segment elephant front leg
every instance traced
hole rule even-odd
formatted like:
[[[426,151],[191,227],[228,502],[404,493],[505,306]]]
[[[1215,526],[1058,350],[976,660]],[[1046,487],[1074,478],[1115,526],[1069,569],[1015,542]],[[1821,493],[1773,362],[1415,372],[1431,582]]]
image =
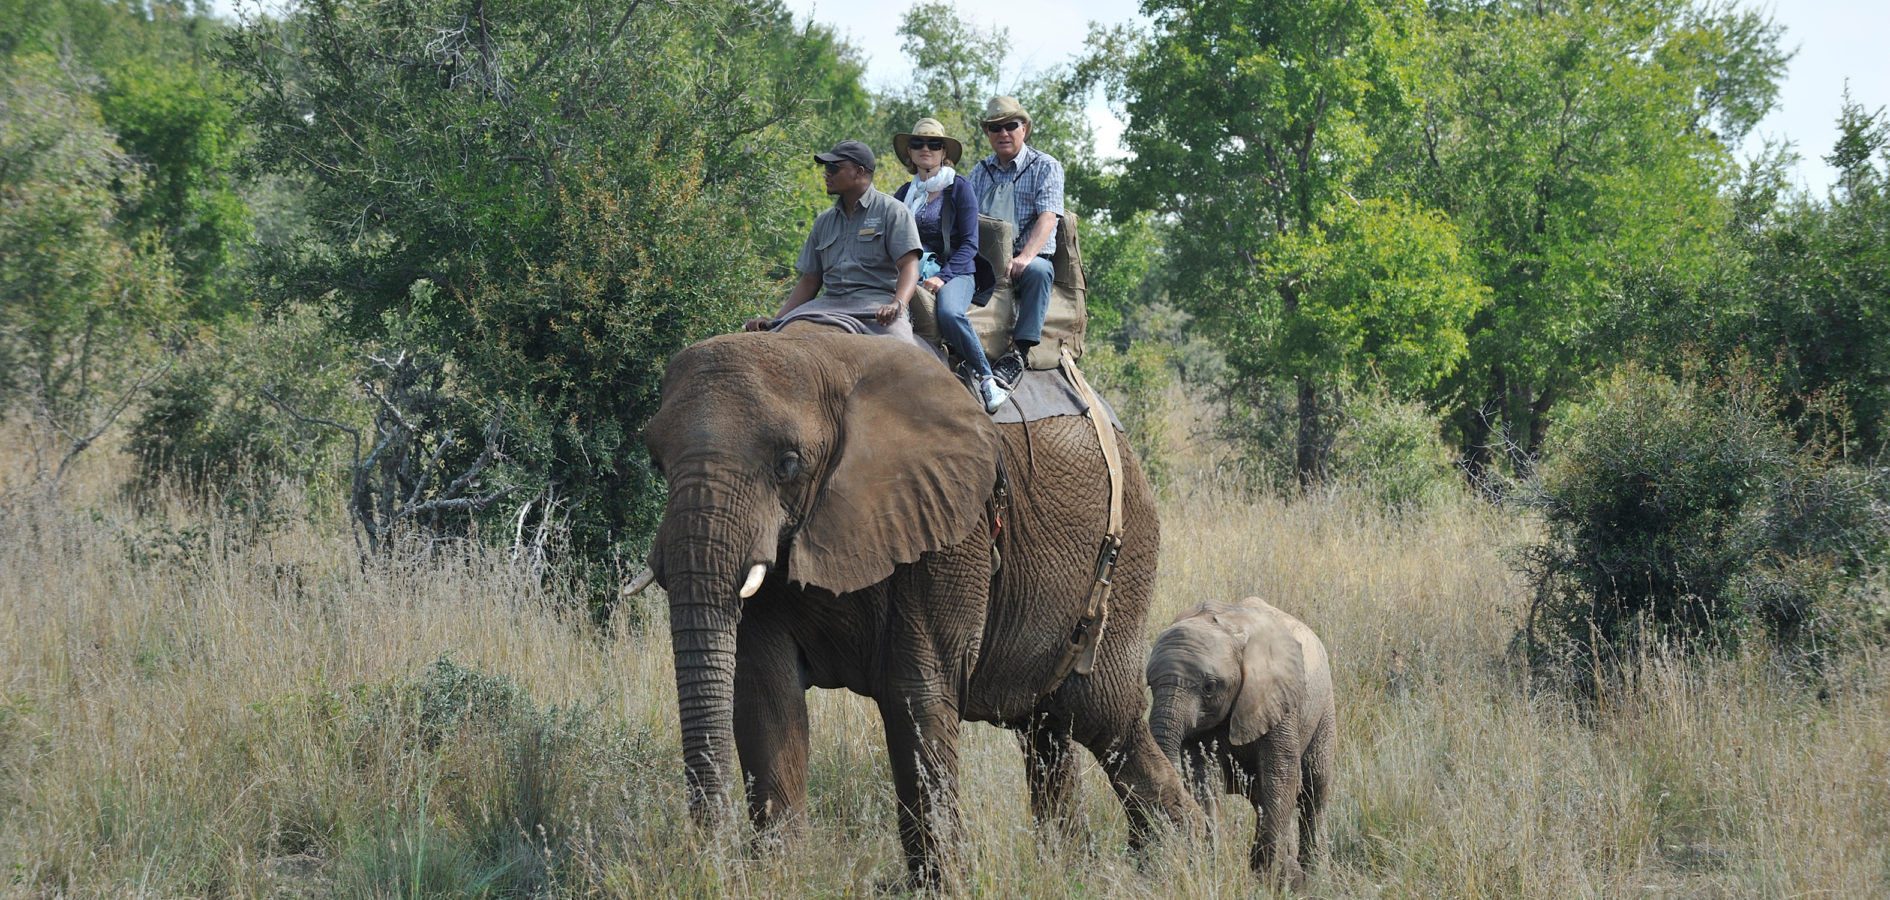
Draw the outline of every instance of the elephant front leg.
[[[785,633],[768,627],[767,621],[745,621],[739,631],[735,679],[734,730],[738,755],[745,776],[750,817],[758,832],[757,843],[776,843],[803,824],[806,806],[809,729],[806,697],[795,647]]]
[[[1194,832],[1202,826],[1200,808],[1189,795],[1173,765],[1157,746],[1145,722],[1137,718],[1120,732],[1125,735],[1120,741],[1100,740],[1086,745],[1102,765],[1129,818],[1131,848],[1140,851],[1156,836],[1156,828],[1163,826],[1179,828],[1184,832]]]
[[[910,695],[883,699],[879,703],[885,727],[887,745],[897,801],[899,833],[913,887],[937,888],[955,867],[954,847],[957,829],[958,745],[959,719],[957,707],[942,698]]]
[[[1079,781],[1079,767],[1069,723],[1040,712],[1015,732],[1024,755],[1026,775],[1033,817],[1039,827],[1052,830],[1066,840],[1075,836],[1077,831],[1075,810]]]
[[[1257,755],[1247,769],[1255,774],[1249,788],[1249,797],[1256,810],[1256,835],[1250,854],[1250,863],[1253,869],[1264,876],[1278,876],[1294,889],[1303,886],[1304,872],[1290,845],[1294,835],[1293,818],[1301,787],[1302,775],[1296,739],[1287,723],[1282,723],[1252,746]]]
[[[1223,791],[1222,778],[1223,763],[1221,755],[1225,749],[1217,744],[1212,748],[1200,741],[1189,741],[1182,747],[1182,760],[1185,771],[1181,773],[1187,781],[1196,802],[1200,806],[1206,828],[1210,836],[1216,833],[1220,795]]]

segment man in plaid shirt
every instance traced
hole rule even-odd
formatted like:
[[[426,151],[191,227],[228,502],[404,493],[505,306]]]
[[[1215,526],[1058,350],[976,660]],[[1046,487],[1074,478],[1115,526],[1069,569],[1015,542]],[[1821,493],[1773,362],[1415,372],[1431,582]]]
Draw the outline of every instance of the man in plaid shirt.
[[[1008,388],[1014,387],[1026,367],[1029,349],[1040,342],[1054,275],[1052,263],[1058,219],[1063,212],[1064,169],[1054,157],[1025,145],[1032,122],[1015,97],[1000,96],[989,101],[982,124],[994,152],[975,165],[968,177],[974,195],[978,197],[982,213],[1014,223],[1015,240],[1008,272],[1018,312],[1012,336],[1013,348],[993,364],[993,374]]]

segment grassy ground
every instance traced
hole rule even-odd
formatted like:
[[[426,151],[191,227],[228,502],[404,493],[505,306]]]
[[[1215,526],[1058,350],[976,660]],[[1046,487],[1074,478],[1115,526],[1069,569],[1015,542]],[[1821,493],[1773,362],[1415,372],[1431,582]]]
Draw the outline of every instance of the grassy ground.
[[[825,691],[813,697],[812,830],[790,853],[753,859],[735,839],[697,833],[684,813],[670,661],[659,593],[638,600],[657,626],[602,635],[574,621],[499,552],[463,549],[362,573],[340,518],[290,493],[235,509],[173,497],[139,513],[114,493],[125,463],[102,453],[84,459],[55,499],[28,487],[11,461],[0,470],[0,894],[11,896],[857,896],[900,868],[877,717],[863,699]],[[1853,656],[1820,697],[1758,653],[1700,667],[1653,662],[1630,688],[1606,692],[1594,713],[1528,691],[1509,648],[1526,594],[1505,561],[1530,530],[1522,518],[1466,500],[1393,521],[1341,495],[1289,502],[1241,497],[1180,469],[1164,511],[1164,550],[1154,631],[1196,600],[1262,594],[1323,634],[1338,669],[1341,761],[1312,894],[1340,897],[1886,896],[1890,882],[1890,662]],[[1167,843],[1141,866],[1126,854],[1123,817],[1093,764],[1085,774],[1086,840],[1044,841],[1030,828],[1017,750],[1006,732],[968,725],[963,769],[968,894],[993,897],[1250,897],[1259,890],[1243,869],[1252,811],[1227,804],[1216,844]],[[19,432],[0,432],[0,460],[25,460]]]

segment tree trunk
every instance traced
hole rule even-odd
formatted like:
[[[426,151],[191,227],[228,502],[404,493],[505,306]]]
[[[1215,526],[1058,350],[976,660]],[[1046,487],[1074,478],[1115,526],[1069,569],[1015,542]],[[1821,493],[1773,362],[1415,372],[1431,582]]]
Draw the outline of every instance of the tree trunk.
[[[1297,397],[1298,422],[1295,467],[1301,488],[1312,486],[1324,480],[1322,452],[1322,431],[1317,389],[1309,378],[1299,378]]]
[[[1487,494],[1490,490],[1490,470],[1493,460],[1489,441],[1492,433],[1487,404],[1480,406],[1466,406],[1459,410],[1459,426],[1462,437],[1460,461],[1471,486]]]

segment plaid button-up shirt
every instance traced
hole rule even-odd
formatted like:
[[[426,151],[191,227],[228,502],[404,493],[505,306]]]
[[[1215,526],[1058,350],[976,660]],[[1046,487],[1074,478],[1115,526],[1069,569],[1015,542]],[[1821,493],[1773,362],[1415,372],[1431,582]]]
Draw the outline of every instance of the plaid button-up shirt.
[[[1065,178],[1063,167],[1055,158],[1026,144],[1021,152],[1006,165],[1000,165],[995,154],[989,155],[975,165],[969,176],[970,184],[984,214],[1004,218],[989,208],[993,191],[1002,183],[1014,181],[1015,220],[1018,226],[1012,253],[1016,253],[1028,240],[1030,228],[1040,213],[1049,212],[1063,216]],[[1056,233],[1054,228],[1039,254],[1047,256],[1056,251]]]

